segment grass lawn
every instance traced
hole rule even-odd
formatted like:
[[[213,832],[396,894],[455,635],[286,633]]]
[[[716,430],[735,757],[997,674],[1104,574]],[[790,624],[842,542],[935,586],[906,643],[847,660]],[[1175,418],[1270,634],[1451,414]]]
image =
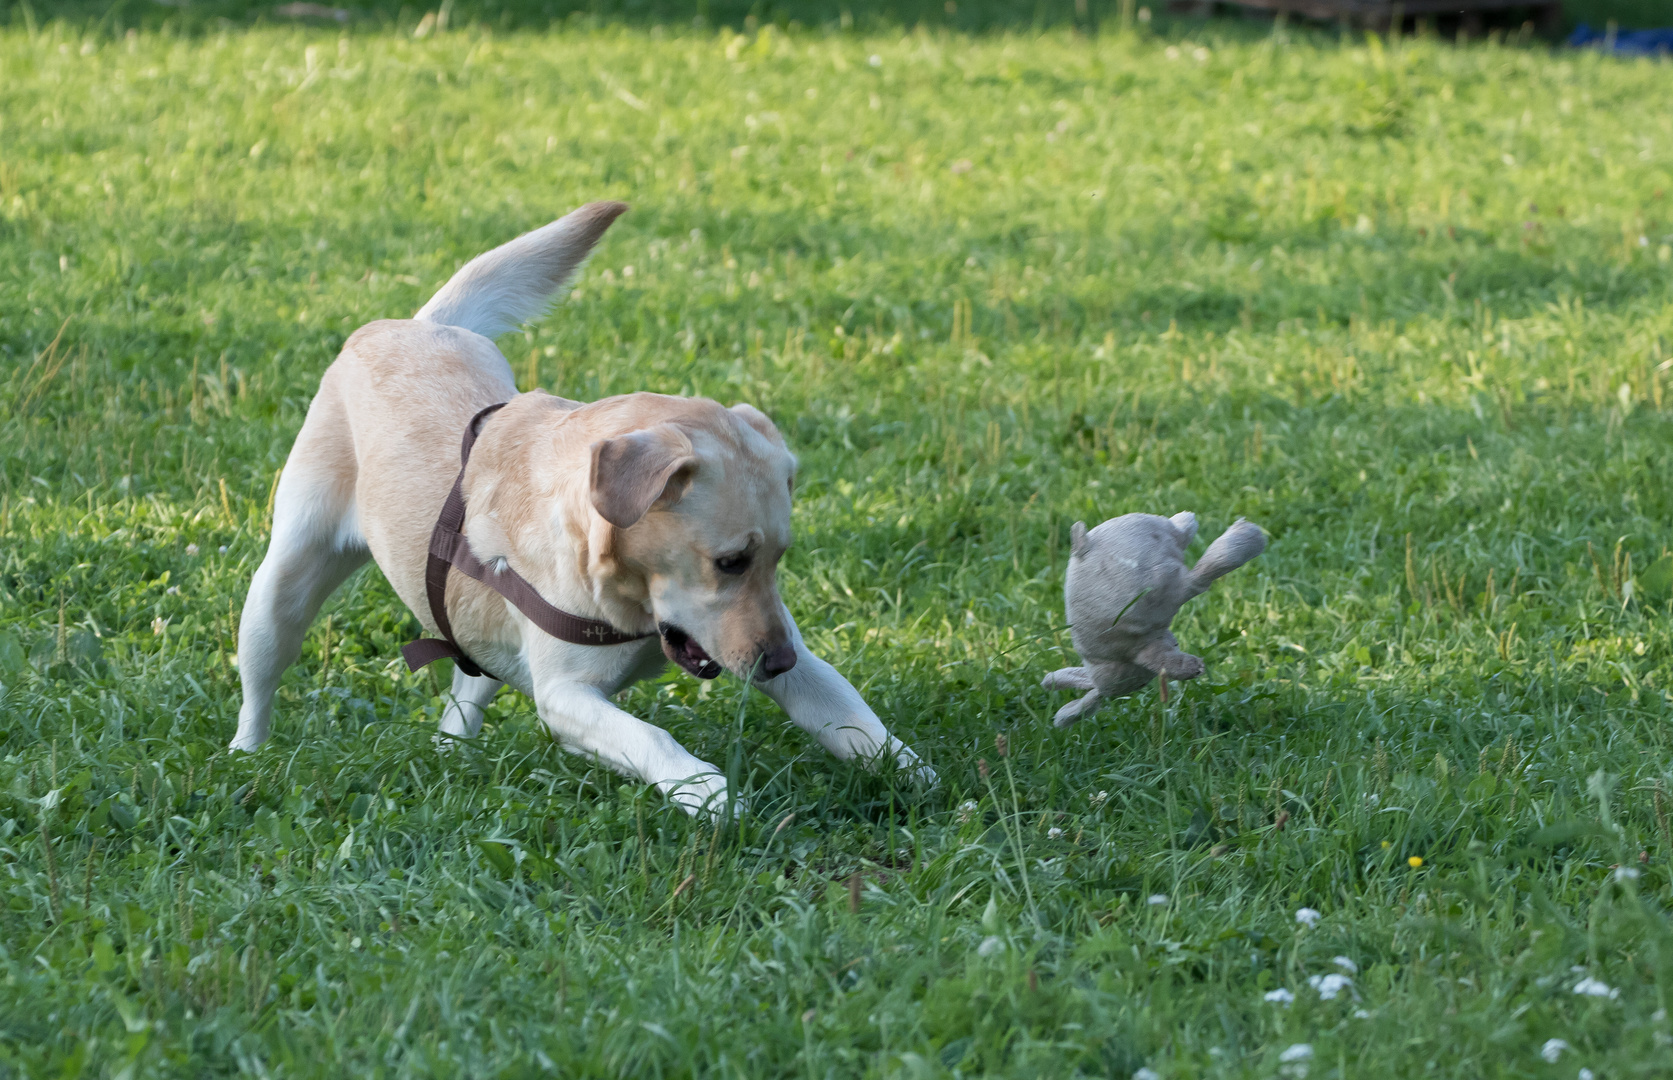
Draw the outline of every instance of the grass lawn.
[[[125,35],[39,17],[0,30],[0,1076],[975,1076],[1644,1077],[1669,1075],[1673,994],[1673,557],[1673,85],[1665,62],[1158,21],[1138,34],[673,30],[577,21],[557,30],[246,27]],[[418,626],[372,568],[330,603],[279,695],[274,741],[254,756],[227,756],[238,701],[233,627],[267,537],[271,489],[322,370],[358,324],[412,312],[463,260],[594,197],[631,201],[569,303],[501,344],[523,383],[585,399],[639,388],[753,402],[775,418],[803,462],[784,595],[810,639],[944,777],[929,793],[829,760],[758,694],[677,674],[629,692],[625,706],[729,769],[755,814],[720,830],[554,747],[524,698],[502,693],[477,744],[441,758],[430,743],[445,674],[406,675],[395,650]],[[1270,530],[1270,550],[1187,608],[1174,628],[1210,672],[1161,703],[1152,688],[1060,733],[1041,676],[1068,661],[1060,592],[1071,522],[1191,508],[1210,538],[1240,514]]]

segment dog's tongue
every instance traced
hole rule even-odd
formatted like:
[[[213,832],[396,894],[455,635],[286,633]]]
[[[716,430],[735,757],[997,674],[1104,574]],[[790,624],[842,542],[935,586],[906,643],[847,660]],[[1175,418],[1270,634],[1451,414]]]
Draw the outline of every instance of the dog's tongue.
[[[661,636],[663,651],[668,658],[697,678],[711,680],[718,677],[723,670],[720,664],[712,659],[693,638],[674,627],[664,627]]]

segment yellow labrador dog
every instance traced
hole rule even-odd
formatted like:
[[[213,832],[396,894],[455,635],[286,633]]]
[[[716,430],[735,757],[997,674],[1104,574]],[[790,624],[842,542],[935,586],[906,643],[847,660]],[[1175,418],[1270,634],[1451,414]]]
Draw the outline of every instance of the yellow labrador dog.
[[[689,812],[726,805],[725,778],[659,729],[616,707],[612,695],[674,662],[696,675],[749,677],[838,758],[893,764],[933,783],[934,773],[888,731],[854,688],[830,665],[808,651],[776,588],[776,567],[791,542],[790,509],[796,463],[770,419],[750,406],[635,392],[582,405],[537,391],[518,395],[509,365],[491,338],[543,313],[626,205],[591,203],[467,263],[411,320],[374,321],[355,332],[326,372],[277,485],[271,545],[253,580],[240,623],[239,667],[244,695],[233,749],[251,751],[269,738],[272,695],[323,601],[370,556],[431,634],[438,631],[425,581],[433,528],[456,475],[461,479],[469,553],[486,566],[516,570],[560,614],[643,638],[607,645],[578,644],[547,635],[500,593],[456,570],[445,578],[445,610],[457,645],[485,674],[458,671],[439,727],[445,736],[473,738],[502,680],[528,695],[560,745],[656,785]],[[459,473],[460,439],[475,413],[500,402],[510,402],[484,421],[464,472]]]

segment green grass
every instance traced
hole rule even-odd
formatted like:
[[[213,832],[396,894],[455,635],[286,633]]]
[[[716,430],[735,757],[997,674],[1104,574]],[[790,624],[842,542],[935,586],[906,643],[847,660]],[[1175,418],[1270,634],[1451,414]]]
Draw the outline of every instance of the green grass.
[[[1670,637],[1673,93],[1664,64],[1513,49],[1176,27],[1165,36],[701,31],[594,27],[550,32],[236,29],[191,37],[12,22],[0,52],[0,1076],[574,1076],[1278,1076],[1286,1047],[1310,1043],[1317,1077],[1666,1076],[1673,986],[1673,642]],[[374,570],[334,599],[281,692],[273,743],[233,759],[235,617],[266,540],[271,487],[322,370],[353,327],[414,310],[464,259],[591,198],[632,201],[570,303],[502,345],[523,381],[584,398],[641,388],[752,401],[775,417],[803,462],[784,595],[809,636],[944,777],[927,795],[831,761],[739,683],[672,676],[627,694],[627,707],[733,771],[757,815],[719,832],[552,746],[523,698],[502,694],[478,743],[444,758],[431,747],[441,676],[404,674],[395,650],[417,627]],[[1195,509],[1208,537],[1242,514],[1271,531],[1269,552],[1184,611],[1175,630],[1211,669],[1161,707],[1152,690],[1059,733],[1039,677],[1066,662],[1060,587],[1071,522]],[[1342,955],[1358,966],[1354,1000],[1308,989]],[[1555,1066],[1538,1056],[1548,1038],[1573,1044]],[[1619,996],[1574,994],[1584,971]]]

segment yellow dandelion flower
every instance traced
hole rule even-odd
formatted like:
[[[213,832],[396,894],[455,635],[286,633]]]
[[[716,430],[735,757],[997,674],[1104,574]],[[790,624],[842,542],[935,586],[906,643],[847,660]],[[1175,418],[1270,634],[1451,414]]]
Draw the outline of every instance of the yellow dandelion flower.
[[[1408,864],[1412,869],[1420,868],[1423,864],[1424,860],[1420,857],[1415,855],[1408,858]]]
[[[1381,844],[1382,849],[1386,850],[1391,847],[1391,843],[1385,839]]]

